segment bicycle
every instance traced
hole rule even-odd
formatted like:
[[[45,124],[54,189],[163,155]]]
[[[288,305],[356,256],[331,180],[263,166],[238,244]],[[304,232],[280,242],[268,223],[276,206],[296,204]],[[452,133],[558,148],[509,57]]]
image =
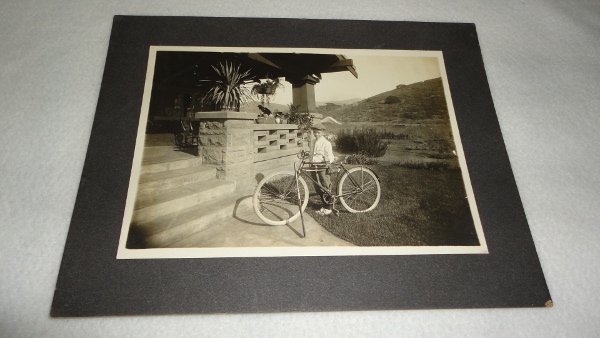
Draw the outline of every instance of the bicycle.
[[[328,170],[324,162],[307,162],[309,156],[307,151],[302,150],[297,157],[302,160],[299,166],[292,171],[277,172],[267,176],[260,181],[253,195],[253,207],[256,214],[261,220],[270,225],[283,225],[288,224],[297,219],[305,209],[308,203],[309,190],[306,182],[303,177],[307,177],[325,191],[324,199],[331,204],[335,215],[339,215],[339,211],[334,207],[338,199],[347,211],[351,213],[364,213],[372,210],[378,205],[381,195],[381,189],[380,180],[376,173],[370,169],[361,166],[348,169],[343,163],[331,163],[338,168],[335,183],[331,185],[331,189],[327,189],[318,183],[309,173]]]

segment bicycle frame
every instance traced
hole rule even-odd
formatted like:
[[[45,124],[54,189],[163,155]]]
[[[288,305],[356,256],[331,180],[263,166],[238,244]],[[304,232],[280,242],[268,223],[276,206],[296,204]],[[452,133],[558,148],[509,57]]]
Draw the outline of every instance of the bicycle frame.
[[[330,163],[329,165],[337,166],[338,168],[336,172],[335,184],[332,183],[331,188],[325,188],[308,173],[313,172],[320,172],[328,169],[327,167],[319,168],[319,166],[327,165],[327,163],[321,162],[308,162],[303,157],[301,162],[297,169],[295,169],[297,177],[298,176],[302,175],[308,178],[316,185],[317,185],[328,194],[331,199],[332,206],[335,210],[335,203],[339,197],[343,197],[362,192],[362,188],[354,179],[351,175],[347,176],[356,187],[356,190],[339,195],[332,193],[338,189],[340,177],[349,172],[349,170],[341,163]],[[309,169],[304,168],[308,164]]]
[[[334,207],[338,200],[349,213],[361,213],[373,210],[379,201],[381,192],[379,176],[371,170],[362,166],[347,166],[340,162],[330,163],[308,161],[309,156],[306,151],[301,151],[298,155],[300,162],[294,163],[293,172],[285,171],[272,173],[260,181],[253,195],[253,207],[259,218],[271,225],[279,225],[288,224],[299,217],[303,219],[303,210],[309,202],[310,192],[307,182],[312,182],[317,191],[321,196],[322,202],[330,206],[329,208],[339,217],[339,211]],[[312,173],[320,173],[325,170],[333,170],[337,173],[328,187],[324,187],[318,175]],[[289,209],[296,204],[299,210]]]

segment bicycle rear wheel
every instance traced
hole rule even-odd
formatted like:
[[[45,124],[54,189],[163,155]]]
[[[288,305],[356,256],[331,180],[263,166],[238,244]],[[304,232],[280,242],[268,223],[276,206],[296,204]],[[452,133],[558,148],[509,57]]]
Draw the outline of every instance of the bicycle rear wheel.
[[[253,196],[253,207],[256,214],[261,220],[270,225],[285,225],[297,219],[300,215],[300,209],[298,201],[298,190],[299,188],[302,210],[304,210],[308,203],[308,196],[309,192],[305,180],[301,177],[298,178],[298,186],[293,172],[277,172],[266,177],[258,184]]]
[[[351,169],[342,176],[338,185],[338,193],[341,204],[351,213],[363,213],[373,210],[378,204],[381,194],[381,189],[379,179],[373,171],[367,168],[361,167],[356,167]]]

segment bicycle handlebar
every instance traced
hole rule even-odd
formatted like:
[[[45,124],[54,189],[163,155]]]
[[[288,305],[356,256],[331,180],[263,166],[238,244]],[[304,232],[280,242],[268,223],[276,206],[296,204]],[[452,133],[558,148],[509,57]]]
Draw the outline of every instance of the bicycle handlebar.
[[[310,157],[309,152],[305,150],[301,150],[297,155],[298,158],[302,160],[305,160],[309,158]],[[333,162],[329,163],[339,165],[343,163],[345,161],[341,161],[341,159],[337,157],[335,157]],[[308,164],[317,164],[322,162],[305,162]]]
[[[308,158],[309,156],[309,155],[308,151],[304,150],[300,150],[302,151],[297,154],[297,155],[299,159],[303,160]]]

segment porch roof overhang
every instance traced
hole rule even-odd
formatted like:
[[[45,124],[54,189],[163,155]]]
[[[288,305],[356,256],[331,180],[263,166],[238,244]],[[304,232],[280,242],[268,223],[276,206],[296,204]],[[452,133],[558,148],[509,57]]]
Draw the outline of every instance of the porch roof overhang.
[[[358,75],[352,60],[343,55],[331,54],[277,53],[231,53],[209,52],[185,52],[159,51],[157,55],[153,82],[157,85],[177,86],[191,88],[196,88],[199,79],[209,77],[214,72],[211,66],[221,61],[235,61],[242,65],[243,70],[250,69],[255,79],[276,78],[284,77],[289,79],[300,78],[311,75],[321,78],[321,74],[348,71],[358,79]]]
[[[249,59],[260,62],[273,68],[270,72],[273,72],[275,77],[294,77],[310,75],[317,75],[319,78],[321,73],[328,73],[349,71],[357,78],[359,77],[353,64],[353,60],[347,58],[343,55],[323,54],[304,54],[260,53],[247,53]]]

